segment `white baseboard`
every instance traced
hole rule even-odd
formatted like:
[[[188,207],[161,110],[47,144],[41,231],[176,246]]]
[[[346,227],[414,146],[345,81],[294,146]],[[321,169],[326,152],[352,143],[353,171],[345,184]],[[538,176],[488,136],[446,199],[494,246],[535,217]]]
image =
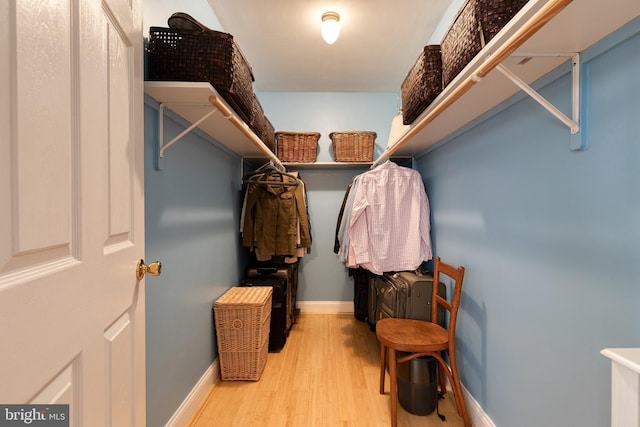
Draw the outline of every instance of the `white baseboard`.
[[[463,395],[472,424],[475,427],[496,427],[494,423],[484,411],[480,405],[473,397],[461,383]]]
[[[173,415],[166,424],[165,427],[181,427],[187,424],[209,391],[211,386],[219,378],[219,362],[217,357],[216,360],[211,364]]]
[[[296,305],[301,313],[320,313],[324,314],[345,313],[353,313],[354,311],[353,301],[298,301]]]

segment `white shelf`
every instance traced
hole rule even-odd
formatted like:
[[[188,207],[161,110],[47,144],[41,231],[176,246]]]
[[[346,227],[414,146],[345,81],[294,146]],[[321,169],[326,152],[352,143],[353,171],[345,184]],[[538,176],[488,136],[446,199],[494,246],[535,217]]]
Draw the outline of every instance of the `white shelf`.
[[[369,168],[373,162],[310,162],[306,163],[300,162],[286,162],[282,162],[286,167],[296,169],[324,168],[352,168],[356,167]]]
[[[244,121],[237,116],[233,110],[210,84],[206,82],[184,82],[146,81],[145,86],[145,92],[157,101],[191,123],[195,123],[214,109],[218,110],[199,124],[197,127],[234,152],[244,157],[256,157],[269,158],[273,155],[266,146],[253,132]],[[160,134],[160,138],[168,138]],[[161,146],[167,142],[163,141]]]
[[[418,155],[434,144],[444,139],[519,91],[519,88],[494,68],[501,63],[528,84],[543,76],[569,59],[567,55],[580,52],[640,15],[640,0],[610,0],[604,9],[601,0],[530,0],[523,8],[485,47],[449,85],[381,157],[392,155]],[[535,57],[522,65],[523,56],[508,56],[512,54],[527,56],[531,53],[542,54],[564,54],[564,56],[553,56]],[[549,114],[541,108],[541,114]]]
[[[346,169],[362,168],[367,169],[371,167],[374,162],[339,162],[331,161],[329,162],[314,162],[310,163],[290,162],[282,162],[287,167],[293,169],[304,169],[323,168]],[[413,157],[409,156],[392,156],[390,160],[407,167],[413,167]]]

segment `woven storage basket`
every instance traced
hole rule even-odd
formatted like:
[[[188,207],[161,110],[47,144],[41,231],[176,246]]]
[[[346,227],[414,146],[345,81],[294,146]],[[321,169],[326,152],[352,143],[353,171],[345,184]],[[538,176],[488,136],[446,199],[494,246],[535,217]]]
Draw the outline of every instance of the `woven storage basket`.
[[[254,93],[253,99],[254,99],[250,123],[249,126],[252,130],[272,152],[276,153],[275,140],[275,130],[273,126],[266,116],[260,103],[256,95]]]
[[[443,88],[447,86],[478,53],[509,21],[529,0],[467,0],[458,13],[442,40],[441,45],[442,50],[443,82]]]
[[[277,156],[281,161],[308,163],[316,162],[318,141],[321,135],[319,132],[301,132],[279,131],[275,133],[277,148]]]
[[[232,287],[214,303],[214,315],[220,364],[221,380],[259,380],[264,369],[268,352],[268,343],[272,302],[272,287]]]
[[[205,31],[156,27],[151,27],[149,32],[148,53],[148,80],[161,81],[186,81],[209,82],[245,122],[249,124],[253,101],[253,76],[251,68],[231,35],[226,33],[210,30]]]
[[[373,160],[373,152],[375,140],[377,136],[375,132],[367,131],[349,131],[345,132],[332,132],[329,136],[332,141],[335,162],[369,162]]]
[[[427,45],[419,55],[414,65],[405,78],[401,86],[401,90],[403,117],[403,123],[406,125],[413,123],[418,116],[425,110],[442,91],[442,58],[440,45]]]

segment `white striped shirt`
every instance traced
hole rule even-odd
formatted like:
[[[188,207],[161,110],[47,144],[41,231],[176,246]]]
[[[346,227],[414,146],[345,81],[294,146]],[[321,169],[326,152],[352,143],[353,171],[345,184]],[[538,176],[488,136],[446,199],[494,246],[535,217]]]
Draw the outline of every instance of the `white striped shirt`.
[[[430,232],[429,204],[420,173],[412,169],[399,166],[392,162],[388,161],[380,166],[363,174],[359,177],[353,200],[353,205],[349,219],[347,266],[351,267],[360,266],[366,268],[376,274],[391,271],[415,270],[424,261],[432,259]]]

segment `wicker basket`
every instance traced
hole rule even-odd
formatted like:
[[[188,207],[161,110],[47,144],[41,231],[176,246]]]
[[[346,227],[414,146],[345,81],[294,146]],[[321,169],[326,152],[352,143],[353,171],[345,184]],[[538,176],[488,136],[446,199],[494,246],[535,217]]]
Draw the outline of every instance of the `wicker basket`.
[[[272,152],[276,153],[275,140],[275,130],[273,126],[266,116],[260,103],[256,95],[254,94],[254,99],[251,117],[249,125],[250,129],[256,134]]]
[[[317,132],[301,132],[279,131],[275,133],[277,148],[277,157],[282,161],[306,163],[316,162],[318,141],[321,135]]]
[[[442,62],[441,49],[439,45],[427,45],[423,49],[412,68],[407,75],[401,86],[402,107],[403,115],[403,123],[406,125],[413,123],[418,116],[425,110],[442,91]]]
[[[375,140],[377,136],[375,132],[367,131],[349,131],[345,132],[332,132],[329,136],[332,141],[335,162],[371,162],[373,159],[373,152]]]
[[[156,27],[151,27],[149,32],[148,55],[148,79],[156,81],[186,81],[209,82],[245,122],[249,124],[253,103],[253,76],[251,68],[231,35],[226,33],[210,30],[205,31]]]
[[[214,312],[221,376],[221,380],[259,380],[263,372],[267,357],[272,303],[272,287],[232,287],[214,303]]]
[[[442,40],[441,45],[442,50],[443,88],[447,86],[478,53],[508,22],[529,0],[467,0],[458,13]]]

